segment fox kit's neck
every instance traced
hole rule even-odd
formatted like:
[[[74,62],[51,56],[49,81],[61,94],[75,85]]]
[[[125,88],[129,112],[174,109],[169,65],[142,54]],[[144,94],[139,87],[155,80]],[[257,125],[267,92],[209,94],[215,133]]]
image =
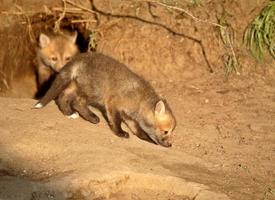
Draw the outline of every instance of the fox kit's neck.
[[[38,67],[43,67],[48,68],[53,71],[56,72],[60,71],[60,70],[66,63],[70,61],[72,57],[76,55],[78,53],[78,49],[76,43],[77,34],[76,32],[72,34],[71,35],[67,33],[61,34],[45,34],[41,33],[39,39],[39,46],[37,52],[38,61],[40,66]]]

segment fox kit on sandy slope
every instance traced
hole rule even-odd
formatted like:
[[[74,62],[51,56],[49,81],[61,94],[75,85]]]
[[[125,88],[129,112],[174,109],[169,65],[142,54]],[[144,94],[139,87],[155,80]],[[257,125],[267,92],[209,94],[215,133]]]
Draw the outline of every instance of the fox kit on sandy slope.
[[[70,61],[72,57],[76,55],[79,51],[76,42],[77,36],[77,32],[70,33],[70,32],[64,30],[59,33],[41,33],[39,37],[39,45],[37,49],[37,56],[38,66],[37,70],[38,74],[38,84],[40,89],[49,79],[52,75],[60,71],[65,64]]]
[[[99,108],[108,121],[109,125],[113,132],[122,137],[129,137],[129,134],[121,128],[121,123],[127,120],[131,120],[135,123],[136,135],[145,135],[154,143],[167,147],[172,146],[169,139],[176,125],[176,121],[168,104],[156,94],[151,85],[142,78],[128,69],[125,65],[108,56],[98,53],[85,53],[75,56],[72,61],[65,65],[56,77],[50,88],[45,95],[35,106],[35,108],[41,108],[48,104],[50,101],[61,97],[63,92],[68,97],[59,102],[59,107],[64,114],[71,114],[76,111],[85,119],[93,123],[99,123],[99,118],[87,107],[90,105]],[[68,87],[70,85],[75,87]]]

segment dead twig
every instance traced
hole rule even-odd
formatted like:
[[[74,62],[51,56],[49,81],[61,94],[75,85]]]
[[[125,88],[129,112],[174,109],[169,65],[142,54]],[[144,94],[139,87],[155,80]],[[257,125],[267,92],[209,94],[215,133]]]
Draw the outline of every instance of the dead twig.
[[[55,22],[54,28],[54,32],[60,32],[60,26],[61,22],[64,18],[66,15],[67,6],[66,4],[66,0],[62,0],[63,2],[63,10],[60,16],[59,15],[59,19],[56,21]]]
[[[83,6],[77,4],[69,0],[63,0],[65,1],[69,4],[78,8],[80,8],[80,9],[88,12],[96,15],[97,17],[97,12],[94,11]]]
[[[1,71],[0,70],[0,74],[3,78],[0,79],[5,87],[7,88],[5,89],[9,89],[9,86],[7,81],[6,78],[5,74]],[[0,174],[1,174],[1,173],[0,172]]]
[[[38,13],[34,11],[30,11],[22,13],[21,11],[15,12],[1,11],[0,14],[5,15],[30,15]]]
[[[69,0],[62,0],[63,4],[63,7],[54,7],[50,9],[49,8],[45,9],[45,13],[48,14],[53,12],[54,13],[59,13],[61,12],[58,19],[55,23],[54,28],[54,32],[58,32],[60,31],[60,27],[61,21],[65,18],[67,13],[79,14],[83,14],[83,11],[86,12],[93,14],[97,16],[99,14],[98,13],[90,9],[84,7],[73,2]],[[34,11],[23,11],[21,7],[17,5],[16,4],[16,8],[20,11],[16,12],[1,11],[0,14],[6,15],[10,15],[23,16],[25,19],[28,26],[31,24],[28,15],[30,16],[38,13]],[[92,22],[97,22],[96,20],[92,19],[74,19],[76,20],[72,20],[71,23],[75,23]],[[74,6],[75,7],[68,7],[67,4]]]
[[[83,14],[83,13],[82,9],[78,8],[71,8],[67,7],[66,9],[66,13],[67,13],[82,14]],[[64,9],[60,7],[54,7],[50,10],[57,12],[63,12]]]
[[[77,19],[69,21],[72,23],[84,23],[91,22],[89,23],[93,22],[91,23],[97,23],[97,20],[89,19]]]
[[[143,0],[137,0],[137,2],[141,2],[154,3],[165,7],[171,9],[183,12],[184,13],[193,19],[194,21],[206,23],[208,24],[222,28],[226,28],[220,24],[206,20],[202,19],[199,18],[194,16],[191,12],[187,11],[186,9],[175,6],[170,5],[163,3],[159,1]]]
[[[20,12],[21,12],[23,16],[24,16],[27,23],[28,34],[31,42],[34,43],[36,42],[34,34],[32,29],[31,22],[31,21],[28,15],[26,15],[22,8],[23,7],[18,6],[20,5],[15,5],[15,6],[19,11]]]

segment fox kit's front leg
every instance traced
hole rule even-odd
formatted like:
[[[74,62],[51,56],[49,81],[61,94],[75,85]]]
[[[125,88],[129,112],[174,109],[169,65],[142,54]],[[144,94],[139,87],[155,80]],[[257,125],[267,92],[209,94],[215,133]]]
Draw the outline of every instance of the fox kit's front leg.
[[[107,119],[110,127],[114,133],[120,137],[123,137],[128,138],[130,134],[121,129],[122,118],[121,114],[118,111],[114,106],[114,100],[113,102],[112,100],[105,104],[106,109]]]

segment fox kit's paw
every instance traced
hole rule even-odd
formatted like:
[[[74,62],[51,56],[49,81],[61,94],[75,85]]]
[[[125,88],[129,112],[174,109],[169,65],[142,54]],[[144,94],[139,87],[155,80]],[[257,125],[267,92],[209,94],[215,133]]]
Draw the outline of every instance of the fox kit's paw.
[[[39,102],[35,104],[33,108],[38,109],[45,107]]]
[[[100,118],[99,117],[95,115],[91,115],[91,117],[89,121],[92,123],[96,124],[100,122]]]
[[[129,133],[126,132],[122,130],[120,132],[116,133],[119,137],[129,138]]]
[[[76,112],[72,114],[67,116],[66,117],[70,119],[75,119],[79,117],[79,113],[77,112]]]

